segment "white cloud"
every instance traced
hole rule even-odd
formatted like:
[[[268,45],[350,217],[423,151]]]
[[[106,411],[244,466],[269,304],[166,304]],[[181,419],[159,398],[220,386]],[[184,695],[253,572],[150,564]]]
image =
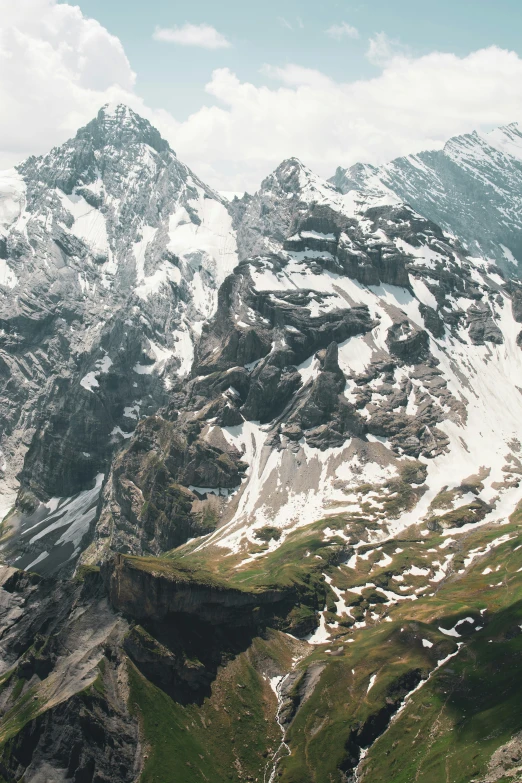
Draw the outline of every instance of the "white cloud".
[[[113,100],[141,102],[133,96],[135,77],[120,41],[94,20],[84,18],[79,8],[49,0],[24,0],[15,4],[10,0],[0,0],[0,105],[2,109],[2,121],[0,125],[0,167],[14,164],[28,154],[48,151],[50,147],[67,139],[83,123],[94,116],[103,103]]]
[[[338,24],[334,24],[325,31],[327,35],[337,40],[341,40],[343,38],[350,38],[355,39],[359,38],[359,31],[353,26],[343,21]]]
[[[301,17],[297,16],[294,23],[290,22],[289,20],[284,17],[277,17],[277,21],[279,25],[289,30],[294,30],[294,28],[302,29],[306,28],[305,27],[304,23]]]
[[[194,24],[187,23],[181,27],[165,28],[157,27],[153,35],[155,40],[187,46],[192,46],[214,50],[215,49],[228,48],[232,45],[227,39],[212,26],[205,24],[194,25]]]
[[[320,89],[322,86],[327,87],[332,83],[330,79],[319,71],[294,64],[290,64],[284,67],[280,67],[268,65],[264,65],[261,70],[263,74],[279,81],[286,85],[296,87],[306,85]],[[210,85],[207,85],[207,91],[211,91]]]
[[[377,66],[383,66],[395,57],[402,56],[407,56],[410,50],[398,40],[389,38],[384,32],[374,34],[374,37],[369,39],[369,45],[366,54],[367,59],[373,64]]]
[[[279,24],[287,29],[292,30],[293,28],[292,24],[285,18],[283,17],[277,17],[277,20]]]

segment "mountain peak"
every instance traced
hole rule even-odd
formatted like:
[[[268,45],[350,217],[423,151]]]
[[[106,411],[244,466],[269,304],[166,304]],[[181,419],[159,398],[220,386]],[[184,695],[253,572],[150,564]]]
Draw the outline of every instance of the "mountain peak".
[[[283,160],[276,170],[276,171],[283,168],[290,167],[296,167],[307,171],[307,168],[300,159],[295,156],[291,157]]]
[[[275,186],[286,193],[299,193],[302,195],[306,192],[311,190],[324,192],[325,190],[335,192],[335,188],[317,175],[296,157],[292,157],[282,161],[272,174],[267,177],[263,182],[261,186],[261,190],[273,190]]]
[[[149,121],[139,115],[128,106],[121,104],[107,104],[102,107],[95,118],[76,133],[76,140],[88,140],[96,150],[109,145],[114,146],[120,146],[132,144],[146,144],[157,152],[172,151],[169,144]]]
[[[98,113],[98,116],[102,115],[106,118],[114,117],[120,120],[130,119],[131,120],[135,117],[139,118],[139,115],[130,108],[127,104],[112,102],[108,102],[101,107]]]
[[[290,158],[283,160],[275,170],[272,175],[273,176],[280,181],[297,176],[307,175],[311,174],[310,170],[303,164],[301,160],[296,157],[290,157]]]
[[[511,156],[518,160],[522,160],[522,130],[519,122],[514,122],[495,129],[489,133],[483,135],[483,139],[492,147],[503,153]]]
[[[143,118],[128,106],[121,104],[105,104],[98,112],[95,118],[78,130],[75,136],[46,155],[37,158],[31,157],[17,167],[18,172],[28,181],[32,181],[33,187],[57,187],[69,194],[77,185],[96,180],[99,176],[100,162],[103,158],[118,159],[123,156],[129,165],[130,160],[141,161],[143,156],[143,146],[172,158],[176,158],[175,154],[168,143],[147,119]]]
[[[510,132],[522,133],[521,126],[521,124],[517,121],[513,122],[501,127],[501,129],[505,131]]]
[[[516,121],[509,124],[497,127],[488,132],[484,132],[475,130],[470,133],[458,135],[449,139],[444,146],[443,152],[449,156],[460,155],[464,149],[466,156],[478,156],[478,163],[483,160],[483,153],[482,149],[485,145],[513,158],[522,160],[522,130],[520,124]]]
[[[520,207],[522,196],[522,127],[517,121],[486,132],[476,131],[454,136],[448,140],[442,149],[425,151],[401,157],[379,167],[339,169],[331,180],[343,194],[359,187],[366,191],[380,184],[395,193],[397,197],[459,239],[472,256],[493,260],[509,275],[521,274],[516,265],[521,263],[522,256]]]

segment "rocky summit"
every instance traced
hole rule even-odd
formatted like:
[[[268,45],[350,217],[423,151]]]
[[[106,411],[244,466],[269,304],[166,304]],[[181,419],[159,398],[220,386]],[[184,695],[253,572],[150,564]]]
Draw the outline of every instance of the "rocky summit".
[[[361,164],[323,181],[295,158],[284,161],[253,193],[231,200],[203,184],[148,122],[121,105],[105,108],[68,143],[0,175],[0,501],[2,522],[0,584],[0,781],[7,783],[224,783],[231,781],[298,783],[505,783],[522,777],[521,659],[522,649],[522,325],[521,245],[522,137],[517,125],[449,140],[444,150],[399,159],[379,169]]]

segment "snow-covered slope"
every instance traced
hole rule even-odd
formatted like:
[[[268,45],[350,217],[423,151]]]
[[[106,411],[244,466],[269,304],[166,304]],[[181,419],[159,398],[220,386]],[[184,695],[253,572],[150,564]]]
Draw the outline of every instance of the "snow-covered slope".
[[[442,151],[430,151],[399,158],[381,167],[356,165],[348,169],[339,168],[331,181],[344,193],[352,189],[383,187],[391,189],[404,201],[460,239],[472,255],[493,260],[510,274],[520,277],[519,266],[522,262],[522,131],[517,122],[485,134],[475,132],[450,139]]]
[[[292,302],[292,309],[284,307],[279,327],[274,330],[271,354],[250,372],[259,377],[276,352],[293,353],[301,388],[313,396],[315,386],[325,377],[324,359],[303,347],[303,333],[295,324],[298,316],[308,328],[318,319],[367,308],[369,319],[356,335],[339,340],[332,354],[332,370],[340,376],[340,399],[349,409],[352,430],[336,433],[335,414],[323,412],[315,427],[292,427],[307,402],[291,402],[284,415],[262,424],[250,421],[224,430],[225,437],[248,457],[250,476],[231,521],[207,540],[237,549],[247,539],[254,544],[256,531],[270,525],[280,529],[277,547],[294,528],[330,516],[332,534],[347,535],[346,519],[336,528],[339,513],[372,521],[371,539],[433,516],[433,501],[442,491],[455,492],[460,507],[471,501],[483,501],[488,517],[500,518],[513,510],[519,497],[520,443],[518,437],[522,400],[514,379],[522,373],[522,353],[511,298],[498,271],[483,262],[470,262],[455,243],[391,195],[363,195],[355,190],[341,197],[295,161],[289,161],[267,180],[246,214],[243,225],[259,210],[268,224],[274,211],[281,221],[281,203],[296,201],[282,230],[288,237],[280,244],[271,237],[267,247],[278,256],[259,257],[250,265],[251,296],[271,300],[274,307]],[[407,458],[420,460],[425,483],[418,503],[394,516],[385,510],[391,479],[397,480],[402,469],[412,463]],[[467,495],[459,490],[473,474],[481,476],[482,489]],[[256,325],[250,314],[242,317],[240,327],[246,329]],[[334,381],[328,376],[323,388],[329,392]],[[367,484],[374,485],[369,508]],[[274,449],[276,434],[281,440]]]

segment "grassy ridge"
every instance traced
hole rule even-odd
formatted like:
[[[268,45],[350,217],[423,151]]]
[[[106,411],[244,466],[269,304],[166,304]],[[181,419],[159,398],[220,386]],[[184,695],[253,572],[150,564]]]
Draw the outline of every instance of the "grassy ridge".
[[[389,610],[391,622],[355,631],[352,644],[329,645],[330,653],[321,648],[313,654],[318,661],[330,659],[314,692],[298,714],[288,733],[292,755],[283,761],[281,783],[340,781],[339,769],[348,754],[350,730],[359,727],[383,708],[393,695],[393,684],[405,673],[420,667],[425,675],[460,642],[464,642],[462,650],[425,683],[383,735],[371,747],[360,773],[361,783],[409,783],[420,779],[424,783],[465,783],[485,773],[493,751],[522,729],[522,714],[519,708],[522,696],[522,594],[522,544],[517,514],[512,518],[515,524],[474,531],[467,537],[466,550],[485,545],[506,534],[514,537],[471,565],[468,570],[447,580],[435,594],[413,602],[407,601]],[[482,629],[457,639],[445,636],[437,628],[451,629],[464,616],[482,617]],[[354,580],[364,581],[361,574],[354,574]],[[434,646],[423,647],[422,638]],[[369,692],[370,677],[376,678]],[[487,565],[491,572],[482,574]]]
[[[396,540],[362,547],[354,567],[346,567],[346,542],[335,536],[327,540],[324,533],[332,520],[322,520],[292,533],[277,550],[237,567],[235,558],[219,558],[208,552],[188,554],[178,550],[163,558],[124,558],[130,567],[185,585],[196,584],[221,590],[236,590],[256,594],[273,587],[295,592],[297,602],[291,618],[298,626],[328,605],[328,623],[340,621],[325,573],[337,590],[347,591],[346,600],[362,598],[348,589],[371,584],[417,598],[389,605],[365,599],[366,628],[339,624],[328,643],[309,648],[306,657],[296,662],[296,650],[304,649],[287,634],[269,630],[264,638],[255,638],[245,652],[224,661],[203,704],[181,705],[146,679],[129,660],[129,708],[139,721],[145,750],[141,783],[227,783],[231,781],[263,781],[272,755],[282,739],[276,720],[277,701],[268,679],[294,669],[303,674],[291,695],[296,712],[286,735],[292,753],[281,760],[277,780],[281,783],[342,783],[342,769],[349,775],[361,747],[370,747],[359,771],[359,783],[461,783],[482,782],[493,752],[522,729],[522,535],[522,514],[516,512],[507,525],[484,526],[459,535],[452,548],[439,549],[446,539],[439,531],[423,537],[415,527]],[[0,726],[5,752],[9,751],[9,739],[46,708],[39,698],[39,688],[11,671],[2,680],[5,710]],[[451,550],[453,573],[439,583],[420,574],[436,560],[442,561]],[[503,535],[511,538],[465,567],[470,551],[492,546]],[[468,615],[476,620],[474,629],[459,625],[460,639],[442,633]],[[420,679],[426,681],[389,725],[389,718]],[[98,677],[90,687],[101,699],[106,698],[102,663]],[[438,661],[457,650],[457,642],[464,643],[458,654],[436,671]],[[508,769],[496,781],[513,780]],[[376,588],[367,587],[363,596],[375,595]]]

